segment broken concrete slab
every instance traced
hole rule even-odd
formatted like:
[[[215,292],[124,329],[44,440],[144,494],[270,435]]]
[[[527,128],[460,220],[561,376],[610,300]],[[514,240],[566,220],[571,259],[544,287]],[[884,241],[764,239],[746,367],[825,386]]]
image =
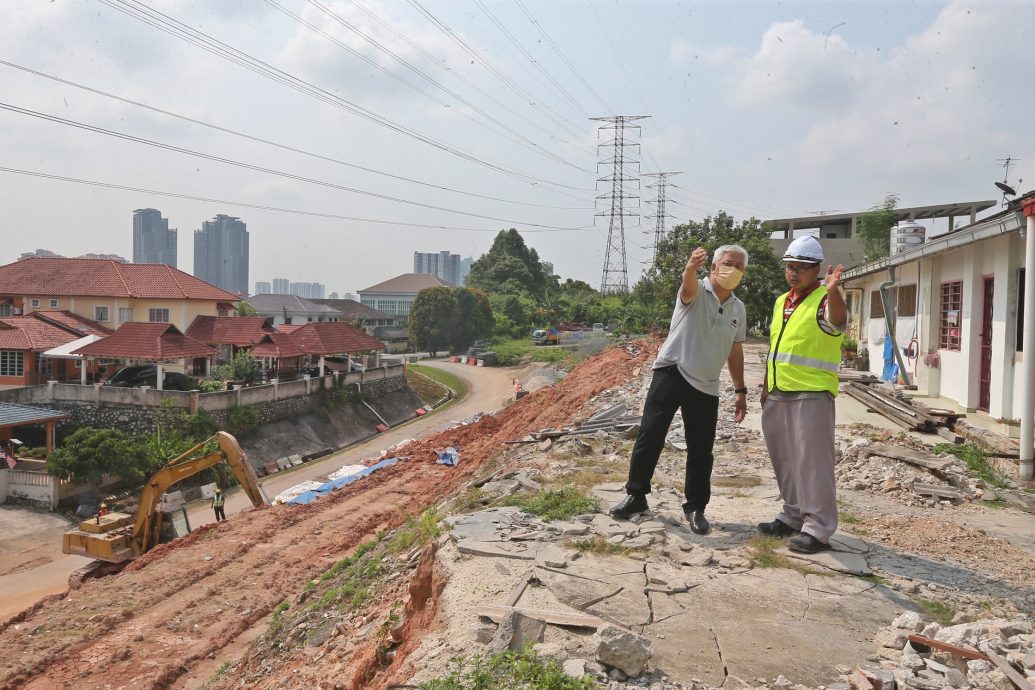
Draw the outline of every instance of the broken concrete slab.
[[[500,605],[489,605],[479,608],[478,615],[500,623],[512,612],[516,612],[526,617],[542,621],[551,625],[570,627],[595,629],[603,625],[605,621],[593,616],[562,611],[535,609],[523,607],[511,607]]]
[[[871,575],[872,571],[867,563],[865,557],[857,553],[845,551],[832,550],[811,554],[800,553],[786,548],[778,548],[773,551],[780,555],[807,562],[838,572],[861,576]]]
[[[613,625],[606,625],[594,636],[595,657],[597,661],[610,667],[619,669],[628,676],[633,677],[639,676],[645,669],[648,661],[653,654],[653,649],[650,641],[646,638]]]
[[[642,582],[638,590],[623,588],[618,592],[588,607],[585,611],[606,621],[625,627],[642,626],[649,624],[651,618],[649,600],[642,590]]]
[[[572,575],[558,573],[547,570],[542,572],[542,580],[554,596],[564,604],[583,611],[598,602],[614,595],[621,591],[621,585],[589,579]]]
[[[481,541],[473,539],[463,539],[458,542],[457,547],[460,553],[477,556],[503,558],[509,558],[523,560],[534,560],[538,549],[536,544],[530,546],[519,542],[514,543]]]
[[[566,568],[568,561],[568,556],[564,549],[552,544],[548,544],[540,547],[535,560],[542,565],[552,568]]]
[[[667,594],[656,592],[648,592],[652,616],[651,624],[656,624],[670,617],[686,613],[686,611],[678,602],[678,601]]]
[[[870,548],[866,542],[857,537],[839,532],[834,534],[829,541],[833,550],[861,554],[865,554],[869,552]]]
[[[544,621],[526,616],[512,609],[501,621],[494,637],[487,647],[487,653],[492,654],[508,650],[521,650],[526,644],[541,642],[547,625]]]
[[[560,530],[561,535],[565,537],[580,536],[586,535],[590,529],[589,525],[578,522],[568,522],[557,522],[551,523],[552,526]]]

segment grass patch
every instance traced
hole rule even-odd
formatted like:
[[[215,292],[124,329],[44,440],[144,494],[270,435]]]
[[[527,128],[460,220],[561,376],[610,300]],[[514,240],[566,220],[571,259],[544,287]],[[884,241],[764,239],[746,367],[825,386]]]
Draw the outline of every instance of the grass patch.
[[[609,470],[602,470],[598,468],[580,470],[566,477],[566,481],[578,487],[591,488],[598,485],[611,482],[617,479],[625,477],[625,473],[617,469]]]
[[[932,449],[934,453],[948,453],[964,461],[972,473],[983,480],[989,485],[998,488],[1005,488],[1009,486],[1008,482],[1005,476],[993,468],[988,462],[984,452],[980,447],[974,444],[963,444],[941,443],[936,445]]]
[[[449,513],[458,513],[479,510],[491,502],[491,497],[487,494],[481,488],[472,486],[467,488],[464,492],[456,496],[450,503]]]
[[[860,579],[869,582],[873,584],[888,587],[891,585],[891,582],[885,578],[872,573],[868,575],[857,576]]]
[[[775,549],[784,546],[784,539],[770,536],[756,535],[747,541],[752,566],[758,568],[782,568],[796,571],[804,575],[809,574],[826,576],[831,574],[827,571],[814,569],[795,559],[789,558],[776,553]]]
[[[515,506],[546,521],[569,519],[574,516],[596,511],[598,504],[597,500],[586,496],[576,487],[569,485],[557,490],[546,491],[533,496],[517,494],[510,496],[504,501],[504,505]]]
[[[206,687],[219,680],[219,678],[225,674],[231,667],[231,663],[228,661],[226,661],[210,676],[205,685]]]
[[[754,476],[713,476],[711,482],[712,485],[717,487],[732,488],[743,488],[757,486],[761,484],[761,478]]]
[[[407,370],[429,378],[436,382],[452,389],[455,393],[454,401],[459,401],[467,394],[467,386],[459,377],[452,373],[428,366],[413,364],[408,364]]]
[[[571,359],[573,352],[565,347],[549,346],[539,346],[532,344],[530,336],[526,338],[493,340],[491,350],[497,353],[498,363],[502,366],[511,366],[526,362],[566,363]]]
[[[981,503],[982,506],[992,509],[999,510],[1005,509],[1009,507],[1008,503],[1002,499],[997,497],[996,499],[988,501],[986,500],[982,500]]]
[[[435,539],[444,532],[439,522],[439,517],[436,509],[429,509],[418,518],[408,517],[403,527],[399,529],[388,545],[388,551],[393,554],[398,554],[411,549],[416,546],[422,546]]]
[[[955,609],[940,602],[923,598],[917,598],[916,602],[924,612],[940,624],[945,625],[951,624],[953,618],[957,612]]]
[[[419,372],[413,371],[411,367],[407,367],[405,374],[407,382],[411,389],[418,395],[425,405],[432,405],[444,397],[448,394],[448,389],[442,384]]]
[[[573,540],[568,542],[570,546],[581,553],[591,553],[601,555],[608,555],[627,556],[633,553],[641,553],[646,551],[646,548],[636,547],[627,547],[609,542],[598,534],[590,537],[577,540]]]
[[[511,688],[534,688],[538,690],[590,690],[599,686],[587,673],[578,679],[566,675],[560,662],[555,659],[541,657],[529,646],[518,652],[508,651],[485,657],[474,655],[452,659],[450,671],[445,675],[422,683],[418,686],[422,690],[493,690]]]
[[[860,519],[855,515],[845,510],[840,510],[838,513],[838,519],[840,524],[847,525],[854,525],[859,523]]]
[[[284,626],[285,622],[284,613],[290,608],[290,604],[285,601],[277,605],[273,610],[269,626],[266,632],[266,637],[272,637],[279,633]]]

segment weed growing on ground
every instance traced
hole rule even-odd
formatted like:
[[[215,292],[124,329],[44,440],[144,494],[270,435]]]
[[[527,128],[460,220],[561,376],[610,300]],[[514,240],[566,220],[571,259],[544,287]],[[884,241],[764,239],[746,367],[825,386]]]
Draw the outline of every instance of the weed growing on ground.
[[[855,515],[851,513],[846,510],[839,510],[838,513],[838,519],[840,524],[847,525],[853,525],[859,523],[859,518]]]
[[[592,553],[602,555],[610,555],[627,556],[633,553],[642,553],[647,549],[638,547],[632,548],[612,543],[600,536],[594,535],[594,536],[582,539],[569,541],[567,544],[581,553]]]
[[[995,499],[990,501],[986,500],[981,501],[981,505],[985,507],[998,510],[1007,508],[1010,505],[1005,501],[997,496]]]
[[[480,488],[471,486],[456,496],[450,504],[449,513],[452,514],[480,510],[491,502],[491,497]]]
[[[419,684],[420,690],[491,690],[525,688],[534,688],[538,690],[589,690],[599,686],[588,674],[576,679],[566,675],[559,661],[540,657],[530,646],[518,652],[508,651],[486,657],[476,655],[452,658],[452,667],[447,675]]]
[[[940,602],[923,598],[917,598],[916,602],[925,613],[931,617],[937,622],[943,625],[949,625],[957,612],[955,609]]]
[[[231,663],[228,661],[226,661],[214,672],[206,682],[205,686],[212,685],[210,684],[214,683],[231,668]]]
[[[546,491],[534,496],[522,495],[512,495],[505,500],[503,504],[515,506],[546,521],[562,520],[586,513],[595,512],[598,506],[597,500],[586,496],[577,488],[573,486],[566,486],[557,490]]]
[[[266,637],[273,637],[284,627],[284,613],[289,609],[290,604],[285,601],[277,605],[273,610],[269,626],[266,633]]]
[[[436,509],[428,509],[419,518],[407,517],[406,522],[395,534],[388,546],[388,551],[394,555],[409,550],[415,546],[421,546],[435,539],[442,534],[443,530],[439,523],[439,517]]]
[[[857,576],[862,580],[869,582],[873,584],[887,587],[891,585],[890,581],[878,575],[872,573],[868,575]]]
[[[743,488],[757,486],[761,484],[761,478],[754,476],[714,476],[711,481],[712,486],[732,488]]]
[[[831,574],[827,571],[814,569],[796,560],[776,553],[775,549],[784,546],[784,539],[770,536],[757,535],[750,538],[746,544],[749,550],[752,566],[758,568],[782,568],[796,571],[804,575],[810,574],[827,576]]]
[[[941,443],[935,445],[932,450],[936,453],[948,453],[964,461],[972,473],[983,480],[989,485],[999,488],[1007,488],[1008,484],[1006,477],[991,466],[988,462],[984,452],[980,447],[974,444],[963,444]]]

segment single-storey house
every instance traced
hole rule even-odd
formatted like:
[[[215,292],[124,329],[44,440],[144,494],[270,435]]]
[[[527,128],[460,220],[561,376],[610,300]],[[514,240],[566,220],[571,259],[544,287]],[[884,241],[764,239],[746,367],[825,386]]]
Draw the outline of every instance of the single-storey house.
[[[103,358],[120,360],[125,364],[156,364],[156,389],[163,390],[163,369],[170,364],[188,374],[208,376],[211,359],[216,353],[215,349],[184,335],[173,324],[151,323],[125,323],[111,335],[78,349],[74,352],[89,358]],[[205,371],[198,371],[198,363],[203,363]]]
[[[263,368],[268,378],[287,380],[298,376],[303,369],[303,361],[305,354],[300,346],[287,332],[265,333],[260,340],[250,351],[252,356],[262,361]]]
[[[340,320],[350,323],[362,322],[364,330],[371,334],[374,328],[385,326],[394,326],[404,321],[403,317],[387,314],[355,300],[349,299],[311,299],[310,302],[326,305],[340,312],[342,316]]]
[[[868,356],[870,372],[887,378],[896,366],[917,389],[917,395],[946,399],[969,411],[979,411],[1005,423],[1004,430],[1016,431],[1026,423],[1032,425],[1032,390],[1035,386],[1029,342],[1024,339],[1025,304],[1032,300],[1025,295],[1026,250],[1035,254],[1035,244],[1025,214],[1035,213],[1035,191],[1015,201],[1005,210],[880,259],[845,271],[842,282],[850,300],[850,319],[861,355]]]
[[[304,299],[295,295],[281,294],[265,294],[251,296],[245,301],[256,310],[257,315],[272,318],[275,326],[288,325],[298,325],[313,322],[334,322],[342,320],[342,313],[325,304],[319,304],[314,301]]]
[[[25,315],[0,317],[0,389],[12,388],[45,383],[50,380],[80,380],[83,376],[95,377],[99,365],[95,362],[90,365],[89,371],[82,370],[82,362],[77,358],[68,358],[50,355],[53,350],[90,336],[105,336],[113,333],[110,329],[66,311],[41,311]]]
[[[262,316],[218,316],[198,315],[184,334],[217,350],[214,363],[219,364],[229,363],[238,350],[251,348],[262,340],[264,336],[275,332],[272,317]]]
[[[344,370],[349,371],[352,361],[352,355],[372,352],[374,356],[373,367],[379,366],[379,352],[385,348],[384,343],[349,324],[343,322],[321,323],[314,322],[306,324],[292,331],[289,336],[300,348],[311,364],[315,361],[319,376],[323,376],[327,368],[327,357],[344,358]]]

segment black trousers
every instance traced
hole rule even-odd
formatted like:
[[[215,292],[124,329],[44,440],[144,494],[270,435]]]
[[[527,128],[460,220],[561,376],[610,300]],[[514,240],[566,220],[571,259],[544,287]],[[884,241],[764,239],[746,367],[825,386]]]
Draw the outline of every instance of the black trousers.
[[[215,517],[217,522],[222,520],[226,520],[226,518],[223,505],[214,506]]]
[[[712,453],[716,431],[719,401],[717,397],[700,392],[688,383],[674,366],[655,370],[645,403],[640,429],[633,449],[626,491],[632,495],[645,495],[651,491],[651,481],[675,412],[678,408],[682,413],[687,447],[684,490],[685,499],[684,510],[704,510],[710,499],[710,480],[714,459]]]

